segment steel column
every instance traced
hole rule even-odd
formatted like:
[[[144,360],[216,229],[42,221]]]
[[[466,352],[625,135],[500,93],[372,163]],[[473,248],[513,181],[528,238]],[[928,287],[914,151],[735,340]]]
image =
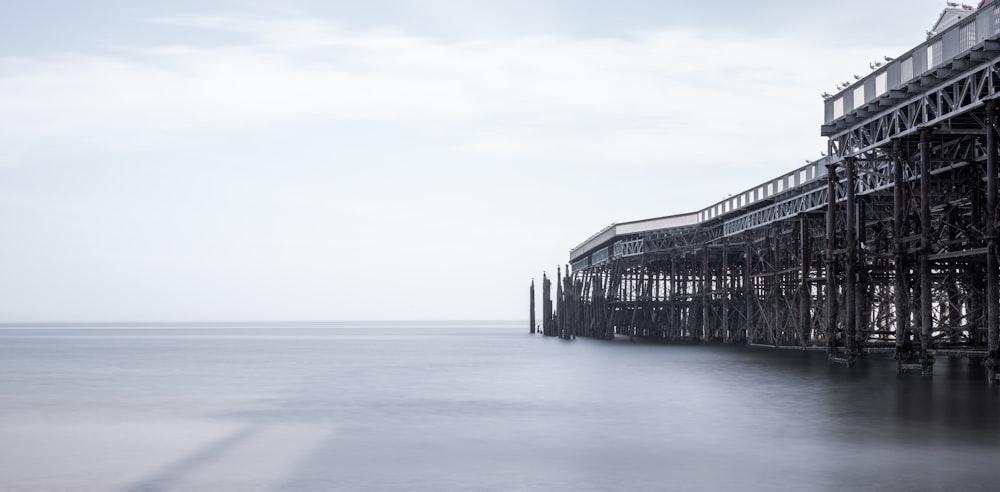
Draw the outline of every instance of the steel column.
[[[932,235],[931,231],[930,190],[930,138],[931,130],[926,128],[920,131],[919,149],[920,157],[920,203],[921,241],[919,261],[920,275],[921,351],[921,362],[924,374],[929,375],[933,369],[933,358],[930,352],[933,346],[931,337],[933,328],[932,307],[932,290],[931,263],[930,259]]]
[[[809,219],[803,216],[799,221],[800,260],[801,266],[799,292],[799,330],[800,344],[804,346],[808,345],[811,340],[811,317],[810,313],[811,303],[811,299],[808,282],[810,274],[810,254]]]
[[[721,328],[723,341],[727,343],[730,342],[729,325],[729,313],[731,297],[729,264],[728,263],[728,240],[724,240],[722,244],[722,254],[720,270],[719,286],[718,287],[721,292],[720,303]]]
[[[845,294],[845,316],[846,332],[844,338],[847,362],[849,367],[853,367],[857,353],[857,308],[856,283],[857,229],[856,190],[856,160],[852,157],[845,159],[846,183],[846,202],[845,225],[846,231]]]
[[[754,343],[753,332],[753,307],[754,285],[752,263],[752,233],[748,232],[745,234],[746,242],[744,282],[746,317],[746,340],[748,344]]]
[[[995,102],[991,100],[986,104],[987,154],[987,189],[986,222],[985,232],[987,243],[987,266],[986,270],[987,298],[987,324],[988,352],[986,364],[990,383],[996,383],[998,367],[1000,363],[1000,318],[1000,269],[998,269],[996,227],[998,198],[997,167],[998,162],[997,119],[997,112]]]
[[[826,303],[826,323],[827,353],[832,356],[836,354],[837,346],[836,338],[837,326],[837,293],[835,273],[836,268],[834,256],[835,240],[836,186],[837,182],[836,173],[837,168],[836,164],[827,164],[827,173],[828,200],[826,218],[827,247],[826,252],[826,286],[827,290]]]
[[[912,357],[912,348],[909,338],[909,325],[908,292],[906,279],[907,271],[905,246],[903,242],[905,214],[904,194],[906,185],[903,173],[903,164],[900,152],[900,144],[898,140],[893,142],[893,218],[894,268],[894,304],[895,326],[895,358],[897,362],[897,371],[903,371],[903,364],[909,363]]]

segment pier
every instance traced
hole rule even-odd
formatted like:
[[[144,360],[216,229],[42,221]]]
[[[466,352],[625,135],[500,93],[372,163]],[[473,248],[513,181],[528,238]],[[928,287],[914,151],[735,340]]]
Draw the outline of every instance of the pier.
[[[826,156],[703,209],[690,213],[612,224],[570,250],[569,265],[552,277],[542,276],[542,335],[610,339],[616,335],[673,340],[691,340],[823,350],[833,362],[853,366],[861,355],[879,353],[896,358],[898,371],[932,374],[936,357],[960,356],[985,365],[990,383],[996,383],[1000,366],[1000,273],[998,266],[998,127],[1000,88],[1000,6],[989,2],[979,8],[948,7],[923,43],[896,57],[871,63],[872,72],[824,97],[825,117],[819,131],[829,140]],[[552,302],[551,282],[557,285]]]

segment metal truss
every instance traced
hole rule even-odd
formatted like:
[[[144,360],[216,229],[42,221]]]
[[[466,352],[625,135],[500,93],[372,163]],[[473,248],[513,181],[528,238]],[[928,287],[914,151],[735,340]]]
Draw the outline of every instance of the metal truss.
[[[754,210],[736,218],[725,221],[723,225],[723,235],[728,237],[753,229],[791,218],[803,213],[820,210],[826,207],[829,199],[829,193],[826,187],[803,191],[797,196]],[[880,148],[878,152],[870,152],[858,160],[858,175],[855,181],[855,191],[857,195],[862,196],[892,188],[896,184],[892,174],[893,163],[891,157]],[[963,167],[974,161],[985,159],[985,151],[976,138],[966,136],[953,139],[938,146],[936,151],[943,158],[934,160],[930,171],[932,176]],[[919,180],[919,167],[913,159],[903,161],[903,176],[906,181]],[[837,202],[846,201],[846,177],[839,177],[836,188]]]
[[[733,219],[725,221],[723,225],[723,235],[728,237],[736,235],[751,229],[758,228],[796,216],[802,213],[818,210],[827,205],[829,192],[827,188],[823,187],[803,192],[799,195],[777,203],[763,207]],[[838,196],[843,195],[838,190]],[[843,187],[843,182],[838,187]]]
[[[641,239],[624,240],[616,242],[613,246],[613,252],[612,257],[613,259],[630,257],[642,255],[644,251],[644,241]]]
[[[717,224],[703,224],[698,226],[674,233],[666,233],[650,234],[645,237],[646,247],[646,252],[650,254],[659,254],[672,253],[705,245],[718,240],[721,236],[721,227]]]
[[[985,101],[996,97],[1000,81],[1000,60],[993,60],[927,91],[860,122],[856,121],[857,117],[848,118],[841,124],[851,126],[832,136],[829,142],[830,154],[841,158],[859,155],[887,145],[894,139],[914,134],[920,129],[941,126],[955,132],[982,132],[983,122],[971,114],[967,119],[957,118],[971,110],[981,107]],[[925,76],[924,80],[940,81],[935,76]],[[893,91],[899,97],[903,97],[903,91]]]

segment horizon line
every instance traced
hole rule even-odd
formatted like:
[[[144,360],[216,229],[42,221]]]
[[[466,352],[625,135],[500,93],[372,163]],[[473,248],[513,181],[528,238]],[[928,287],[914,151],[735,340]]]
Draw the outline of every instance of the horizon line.
[[[528,319],[521,320],[515,319],[408,319],[350,320],[331,320],[209,320],[145,321],[26,321],[22,322],[14,321],[0,321],[0,327],[39,326],[92,326],[97,325],[110,326],[133,325],[241,325],[264,324],[282,324],[286,323],[319,325],[326,324],[361,323],[443,323],[486,322],[490,323],[499,322],[528,322]]]

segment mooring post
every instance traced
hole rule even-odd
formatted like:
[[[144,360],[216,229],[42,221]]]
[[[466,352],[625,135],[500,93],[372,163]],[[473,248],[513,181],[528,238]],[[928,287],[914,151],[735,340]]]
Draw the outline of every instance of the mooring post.
[[[996,227],[998,198],[997,167],[998,152],[997,129],[997,113],[995,101],[991,100],[986,103],[987,155],[987,195],[986,214],[987,266],[986,271],[987,297],[987,329],[988,351],[986,363],[990,384],[997,383],[998,369],[1000,365],[1000,269],[998,269]]]
[[[557,265],[555,313],[555,324],[554,328],[555,332],[555,336],[562,337],[563,329],[562,325],[565,317],[563,293],[563,282],[561,266]]]
[[[893,231],[894,253],[895,264],[894,269],[894,297],[895,327],[895,358],[897,362],[897,372],[903,372],[907,365],[912,362],[912,348],[909,338],[909,319],[910,315],[908,305],[909,295],[906,278],[908,273],[906,252],[903,240],[905,232],[905,209],[904,196],[906,183],[903,171],[903,165],[899,140],[894,140],[893,145]]]
[[[542,321],[543,333],[544,336],[553,336],[554,325],[553,318],[553,308],[551,296],[551,282],[543,271],[543,283],[542,287],[543,293],[542,301],[543,305],[543,317]]]
[[[856,189],[855,181],[856,177],[856,158],[848,157],[845,161],[846,183],[846,201],[845,226],[846,232],[845,291],[845,316],[846,332],[844,337],[847,363],[848,367],[854,367],[858,349],[857,342],[857,301],[856,294],[857,270],[856,266],[857,252],[857,224]]]
[[[919,149],[920,155],[920,194],[921,245],[919,262],[920,274],[921,335],[921,362],[924,375],[930,375],[933,370],[932,339],[932,291],[931,263],[930,259],[932,235],[931,226],[930,195],[930,133],[930,129],[925,128],[920,131]]]
[[[837,198],[836,191],[837,178],[836,173],[837,165],[832,163],[826,165],[827,173],[828,203],[826,217],[826,231],[827,235],[826,256],[826,327],[827,351],[830,356],[835,356],[837,351],[837,343],[836,339],[837,329],[837,301],[836,268],[834,253],[836,232],[835,225],[836,202]]]
[[[530,287],[530,334],[536,334],[535,317],[535,286],[533,278]]]

